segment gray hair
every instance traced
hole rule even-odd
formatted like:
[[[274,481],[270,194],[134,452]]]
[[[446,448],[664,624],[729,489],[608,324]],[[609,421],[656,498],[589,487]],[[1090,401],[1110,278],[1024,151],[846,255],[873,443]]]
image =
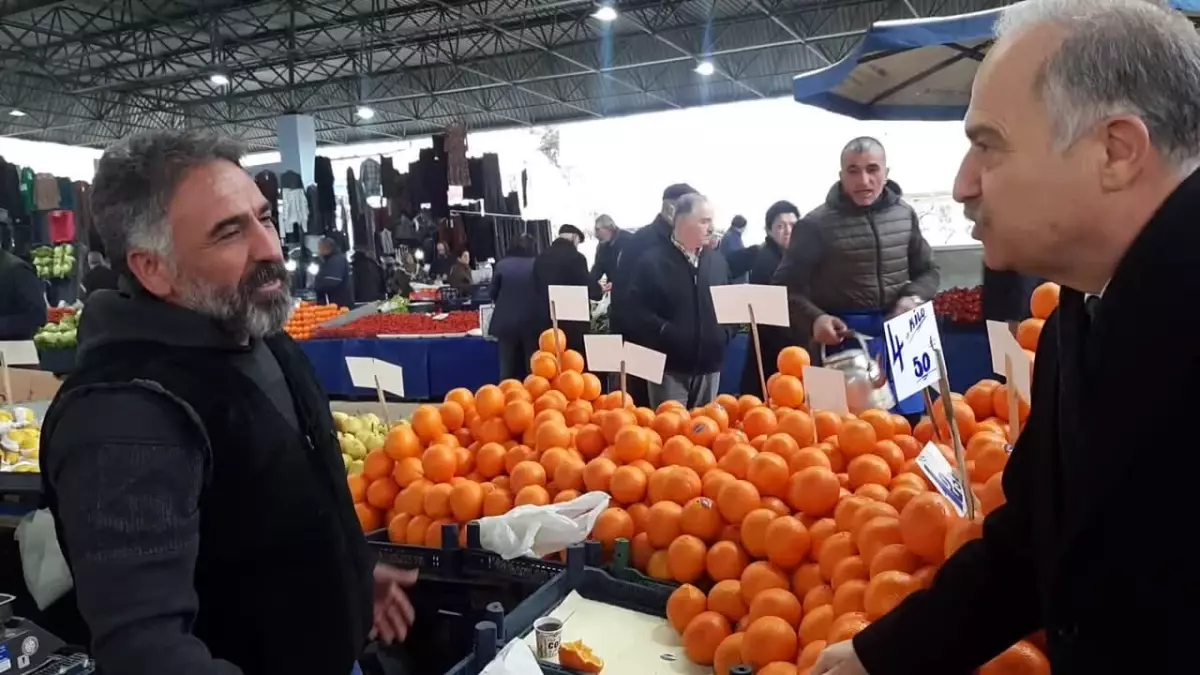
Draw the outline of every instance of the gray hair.
[[[1117,115],[1135,115],[1147,126],[1152,144],[1177,169],[1186,175],[1200,163],[1200,37],[1191,22],[1183,15],[1154,0],[1031,0],[1008,7],[995,26],[998,39],[1043,24],[1052,24],[1064,31],[1062,43],[1043,65],[1035,82],[1046,108],[1051,111],[1056,143],[1060,151],[1070,146],[1098,122]]]
[[[845,145],[841,153],[841,157],[845,157],[848,154],[878,154],[886,159],[886,152],[884,146],[878,139],[867,136],[861,136],[853,139]]]
[[[613,218],[607,214],[600,214],[595,220],[595,230],[605,229],[614,232],[617,230],[617,226]]]
[[[709,201],[707,197],[698,193],[691,193],[683,196],[675,201],[674,210],[674,222],[678,222],[682,218],[695,212]]]
[[[157,130],[131,136],[108,147],[99,161],[91,194],[93,222],[104,244],[112,265],[119,271],[127,271],[127,254],[134,250],[148,250],[168,258],[172,248],[171,230],[166,221],[167,209],[178,185],[189,170],[218,160],[239,164],[245,150],[235,140],[207,131],[185,130]]]

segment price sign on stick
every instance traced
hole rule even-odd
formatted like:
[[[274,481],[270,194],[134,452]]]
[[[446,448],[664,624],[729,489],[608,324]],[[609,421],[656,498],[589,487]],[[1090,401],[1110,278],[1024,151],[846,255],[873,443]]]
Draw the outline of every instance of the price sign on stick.
[[[962,486],[970,486],[966,463],[964,446],[954,410],[945,361],[941,349],[935,349],[934,354],[940,373],[938,380],[940,398],[938,402],[943,408],[958,469],[959,481]],[[974,519],[974,502],[972,498],[967,500],[966,507],[966,512],[969,518]]]
[[[953,505],[959,516],[967,515],[968,503],[967,495],[962,483],[953,468],[934,443],[930,442],[923,449],[916,458],[916,462],[938,491]]]
[[[404,397],[404,383],[403,370],[400,366],[377,359],[368,357],[346,357],[346,362],[353,386],[358,388],[375,389],[385,421],[390,428],[391,422],[384,392],[389,392],[400,397]]]
[[[624,341],[622,335],[594,334],[588,334],[583,336],[587,367],[590,372],[620,372],[622,364],[625,360]]]
[[[627,373],[643,379],[654,384],[661,384],[666,360],[666,354],[629,342],[624,342],[625,369]]]
[[[590,306],[587,286],[561,286],[551,285],[549,289],[549,300],[554,318],[558,321],[591,321]]]
[[[1020,433],[1019,397],[1027,403],[1031,400],[1030,395],[1032,366],[1026,353],[1013,336],[1007,324],[1002,322],[988,321],[987,327],[993,372],[1004,377],[1008,385],[1008,399],[1006,403],[1008,407],[1010,424],[1010,440],[1015,443]]]
[[[769,404],[770,399],[767,387],[759,333],[759,324],[787,327],[790,325],[786,287],[781,286],[748,284],[713,286],[711,291],[717,323],[724,324],[750,325],[754,351],[763,394]]]
[[[810,366],[805,366],[803,370],[803,380],[809,400],[809,406],[812,411],[823,410],[842,415],[849,414],[849,410],[845,375],[839,370]]]
[[[892,380],[898,398],[905,399],[936,383],[940,375],[935,352],[941,350],[941,343],[934,313],[933,304],[929,301],[886,322],[884,326],[887,354],[889,360]]]

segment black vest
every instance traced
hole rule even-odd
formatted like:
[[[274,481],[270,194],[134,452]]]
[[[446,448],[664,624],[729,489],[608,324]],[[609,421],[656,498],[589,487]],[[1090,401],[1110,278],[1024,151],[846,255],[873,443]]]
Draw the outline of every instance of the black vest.
[[[249,675],[286,673],[332,675],[349,674],[364,645],[372,623],[372,558],[354,513],[327,401],[305,356],[286,335],[266,339],[281,367],[294,400],[302,433],[297,434],[258,386],[234,367],[223,350],[175,347],[149,342],[114,343],[86,353],[76,372],[65,382],[55,402],[83,387],[140,380],[155,382],[190,406],[205,429],[212,453],[200,502],[201,532],[195,582],[200,607],[193,630],[215,657],[231,661]],[[57,416],[53,405],[43,426],[44,443],[49,443]],[[57,502],[53,489],[44,481],[48,506],[55,511]],[[68,561],[64,535],[58,532]]]

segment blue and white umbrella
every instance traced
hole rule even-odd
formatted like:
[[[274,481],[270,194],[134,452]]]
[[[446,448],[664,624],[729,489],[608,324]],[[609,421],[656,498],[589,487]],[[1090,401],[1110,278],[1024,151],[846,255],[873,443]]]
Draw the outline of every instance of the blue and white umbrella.
[[[969,102],[972,83],[979,64],[993,42],[995,24],[1003,8],[950,17],[879,22],[873,25],[856,48],[840,61],[828,67],[799,75],[794,80],[794,97],[797,101],[861,120],[919,120],[942,121],[963,119]],[[1182,12],[1200,17],[1200,0],[1173,0],[1171,4]]]

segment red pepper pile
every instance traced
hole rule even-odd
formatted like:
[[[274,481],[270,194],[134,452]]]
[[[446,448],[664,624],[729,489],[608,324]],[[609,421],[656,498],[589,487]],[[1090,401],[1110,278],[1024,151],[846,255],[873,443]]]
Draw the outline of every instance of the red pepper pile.
[[[972,288],[955,288],[939,293],[934,299],[935,312],[938,317],[946,319],[954,323],[972,324],[982,322],[981,286],[976,286]]]
[[[411,314],[407,313],[387,314],[377,314],[363,317],[341,327],[318,329],[312,337],[319,339],[371,338],[381,335],[408,335],[453,334],[464,333],[480,327],[478,313],[470,311],[453,311],[443,320],[434,320],[432,314]]]
[[[58,324],[66,315],[74,315],[77,311],[71,307],[60,308],[58,307],[52,307],[47,310],[48,323]]]

